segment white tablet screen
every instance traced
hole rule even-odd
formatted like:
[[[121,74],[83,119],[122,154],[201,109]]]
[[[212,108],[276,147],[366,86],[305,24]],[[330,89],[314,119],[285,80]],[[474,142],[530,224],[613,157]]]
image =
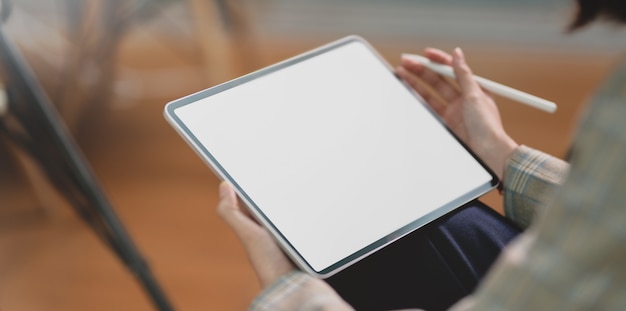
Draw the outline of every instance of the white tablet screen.
[[[421,102],[366,45],[356,39],[348,43],[254,78],[172,110],[188,132],[211,158],[226,179],[230,179],[267,220],[297,252],[316,273],[322,272],[366,249],[374,249],[393,237],[417,227],[481,194],[494,183],[494,178],[448,131]]]

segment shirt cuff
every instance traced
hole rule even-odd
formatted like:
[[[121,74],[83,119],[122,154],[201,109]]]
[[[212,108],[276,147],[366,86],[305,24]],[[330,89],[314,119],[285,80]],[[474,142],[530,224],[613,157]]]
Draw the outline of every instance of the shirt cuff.
[[[271,285],[261,292],[250,306],[249,311],[258,311],[281,310],[280,306],[285,297],[297,290],[311,277],[300,271],[294,270],[293,271],[281,277]]]
[[[511,219],[523,228],[526,228],[532,221],[538,211],[544,207],[551,196],[549,195],[562,181],[567,173],[569,166],[566,162],[542,152],[520,144],[507,163],[504,176],[504,208],[506,216]]]
[[[342,311],[353,310],[353,308],[348,304],[324,281],[313,277],[301,271],[293,271],[281,277],[269,287],[262,292],[252,303],[249,310],[260,311],[300,310],[301,311],[320,311],[325,310]]]

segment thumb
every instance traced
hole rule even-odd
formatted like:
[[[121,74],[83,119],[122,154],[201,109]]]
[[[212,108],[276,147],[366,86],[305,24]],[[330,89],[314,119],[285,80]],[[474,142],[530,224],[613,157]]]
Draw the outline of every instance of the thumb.
[[[218,213],[227,224],[235,233],[244,244],[255,238],[255,236],[259,235],[262,231],[261,227],[252,219],[242,211],[238,203],[236,195],[231,185],[227,182],[222,182],[219,187],[220,199],[217,209]]]
[[[452,65],[459,85],[463,94],[465,95],[474,93],[476,91],[480,90],[480,86],[478,84],[474,79],[473,74],[470,67],[466,63],[464,54],[460,47],[454,49],[452,56],[453,56],[453,60]]]

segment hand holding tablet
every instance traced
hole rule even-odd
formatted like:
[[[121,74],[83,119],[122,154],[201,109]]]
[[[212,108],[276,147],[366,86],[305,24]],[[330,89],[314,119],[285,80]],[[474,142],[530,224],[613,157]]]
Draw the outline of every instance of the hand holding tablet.
[[[220,201],[218,205],[218,213],[227,224],[231,227],[238,237],[249,256],[251,263],[255,270],[262,287],[266,287],[273,283],[280,277],[288,273],[294,269],[292,262],[288,259],[272,238],[267,230],[266,230],[242,211],[233,188],[228,182],[225,181],[220,184],[219,192],[220,196]]]

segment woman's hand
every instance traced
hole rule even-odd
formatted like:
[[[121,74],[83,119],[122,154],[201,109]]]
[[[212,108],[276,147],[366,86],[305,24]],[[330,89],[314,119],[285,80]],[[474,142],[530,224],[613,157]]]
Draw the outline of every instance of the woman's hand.
[[[484,92],[473,78],[472,71],[466,63],[463,53],[460,48],[456,48],[452,55],[436,49],[427,48],[423,55],[435,62],[452,66],[456,76],[456,83],[445,78],[430,70],[420,63],[408,58],[402,58],[401,66],[397,68],[397,74],[419,93],[455,134],[462,140],[502,179],[506,162],[517,146],[516,142],[504,131],[498,109],[490,95]]]
[[[252,265],[263,288],[268,286],[273,283],[280,277],[295,269],[294,265],[286,256],[271,236],[267,230],[262,227],[246,213],[240,209],[236,195],[231,185],[227,182],[222,182],[219,189],[220,199],[217,209],[218,213],[236,234],[242,243]]]

